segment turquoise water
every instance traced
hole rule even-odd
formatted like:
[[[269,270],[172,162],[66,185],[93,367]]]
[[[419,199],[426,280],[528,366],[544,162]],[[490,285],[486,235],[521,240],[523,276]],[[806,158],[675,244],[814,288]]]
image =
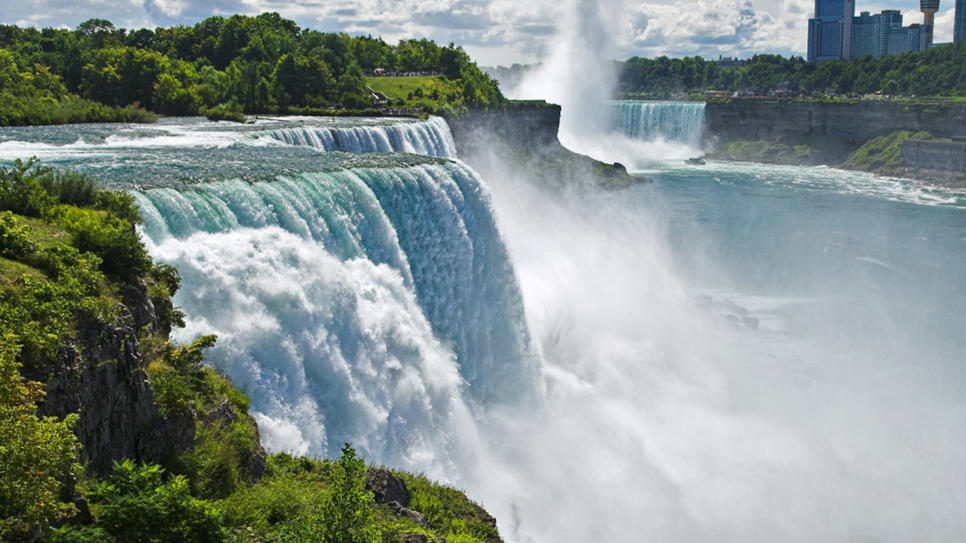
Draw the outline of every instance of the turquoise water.
[[[331,457],[349,440],[372,461],[419,471],[459,485],[496,515],[507,541],[951,541],[966,531],[966,406],[961,399],[966,377],[966,194],[831,169],[716,163],[695,167],[661,157],[643,157],[651,182],[618,192],[545,190],[514,169],[484,180],[453,155],[445,122],[391,124],[384,121],[314,121],[311,130],[284,119],[243,126],[171,118],[158,125],[0,129],[0,162],[36,154],[48,162],[92,172],[110,186],[134,189],[145,220],[141,233],[153,257],[178,266],[184,282],[175,302],[186,311],[188,327],[176,334],[184,342],[206,332],[220,335],[208,359],[247,391],[268,448]],[[353,153],[329,149],[333,129],[355,135]],[[690,127],[691,113],[673,104],[653,114]]]

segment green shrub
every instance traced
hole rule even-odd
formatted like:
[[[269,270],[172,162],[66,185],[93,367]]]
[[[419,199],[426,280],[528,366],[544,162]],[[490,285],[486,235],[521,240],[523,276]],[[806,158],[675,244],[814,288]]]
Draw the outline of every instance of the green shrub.
[[[54,357],[57,351],[74,332],[76,319],[81,318],[107,320],[113,314],[113,304],[98,294],[99,285],[104,277],[98,269],[101,260],[94,255],[82,254],[72,247],[56,246],[37,251],[28,259],[29,263],[47,272],[49,277],[45,279],[25,274],[19,280],[19,285],[15,288],[0,290],[0,330],[19,332],[22,346],[21,361],[33,365],[42,357]]]
[[[227,534],[223,524],[223,516],[220,510],[208,502],[192,497],[187,479],[182,476],[167,478],[163,469],[156,465],[138,465],[129,459],[115,464],[113,473],[107,480],[93,483],[86,495],[92,506],[92,511],[98,524],[120,543],[142,543],[216,542],[225,540]]]
[[[365,489],[366,466],[364,460],[358,457],[350,444],[346,443],[342,449],[342,456],[337,463],[329,464],[327,479],[328,485],[323,495],[319,513],[312,517],[299,517],[282,527],[279,533],[280,540],[285,542],[324,541],[328,543],[372,543],[381,541],[382,535],[374,517],[375,505],[373,494]]]
[[[46,192],[40,183],[39,178],[49,172],[49,168],[38,166],[36,157],[24,162],[17,159],[12,167],[0,166],[0,210],[8,210],[18,214],[36,217],[41,217],[51,207],[56,203],[55,199]]]
[[[82,252],[90,252],[101,258],[101,268],[107,276],[129,282],[150,272],[154,266],[133,225],[129,220],[120,218],[110,213],[70,206],[62,205],[54,208],[49,212],[50,216],[66,229],[71,236],[71,244]]]
[[[18,227],[12,213],[8,211],[0,213],[0,256],[16,260],[22,261],[35,253],[37,249],[36,245],[29,237],[24,227]]]
[[[245,123],[247,120],[244,114],[240,111],[231,109],[228,107],[222,105],[208,108],[204,111],[204,115],[211,121],[220,121],[224,120],[239,123]]]
[[[79,473],[79,466],[75,465],[77,441],[71,429],[77,420],[77,415],[71,415],[60,421],[53,418],[40,418],[36,416],[36,402],[42,398],[42,385],[24,381],[20,374],[17,337],[4,333],[0,338],[0,539],[5,540],[28,536],[35,525],[65,518],[74,511],[73,505],[61,502],[59,495],[62,484],[57,479],[72,472]]]
[[[251,487],[246,487],[231,495],[223,502],[227,523],[232,526],[242,526],[251,527],[255,532],[264,534],[271,533],[277,525],[290,524],[301,518],[308,518],[312,510],[313,500],[320,491],[317,486],[291,475],[284,475],[267,479]]]
[[[373,518],[374,495],[364,487],[367,469],[364,460],[358,457],[350,444],[346,443],[342,449],[342,455],[332,474],[329,488],[322,502],[321,523],[325,537],[325,541],[335,543],[368,543],[380,540]]]

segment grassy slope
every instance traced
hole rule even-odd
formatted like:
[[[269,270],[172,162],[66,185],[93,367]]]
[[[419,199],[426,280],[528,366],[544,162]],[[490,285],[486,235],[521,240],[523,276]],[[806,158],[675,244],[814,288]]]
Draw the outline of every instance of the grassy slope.
[[[432,113],[441,112],[448,108],[462,108],[463,100],[459,86],[455,82],[449,81],[440,76],[390,77],[366,77],[366,85],[373,90],[389,97],[389,107],[421,107],[428,112]]]
[[[904,142],[910,139],[931,139],[932,135],[927,132],[896,131],[887,135],[871,139],[850,155],[848,159],[842,164],[843,168],[875,172],[886,172],[902,166],[901,148]]]

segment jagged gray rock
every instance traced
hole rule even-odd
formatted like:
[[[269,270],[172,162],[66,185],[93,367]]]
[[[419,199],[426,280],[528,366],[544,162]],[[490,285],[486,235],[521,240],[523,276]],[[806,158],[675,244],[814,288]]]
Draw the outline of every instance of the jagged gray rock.
[[[373,492],[377,503],[388,504],[391,502],[396,502],[402,507],[408,507],[411,501],[411,496],[409,491],[404,482],[400,479],[394,476],[388,469],[382,468],[370,468],[367,472],[365,484],[365,488]]]
[[[82,446],[81,458],[96,475],[111,472],[113,461],[128,458],[143,462],[157,462],[167,452],[186,449],[194,440],[194,421],[188,415],[164,419],[158,410],[148,378],[143,369],[144,365],[136,332],[132,327],[95,323],[84,327],[75,342],[62,348],[56,361],[39,368],[27,368],[24,372],[26,378],[46,383],[46,397],[38,410],[40,415],[62,417],[72,413],[81,414],[75,431]]]

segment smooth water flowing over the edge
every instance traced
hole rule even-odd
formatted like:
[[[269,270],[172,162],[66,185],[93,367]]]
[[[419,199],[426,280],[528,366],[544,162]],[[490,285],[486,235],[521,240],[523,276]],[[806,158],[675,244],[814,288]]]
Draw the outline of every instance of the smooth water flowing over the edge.
[[[249,392],[270,449],[325,455],[350,440],[373,461],[404,465],[449,478],[458,477],[452,462],[475,447],[469,404],[529,403],[538,399],[538,363],[531,349],[516,279],[490,211],[488,196],[473,173],[461,164],[451,163],[404,168],[364,169],[300,175],[264,183],[224,182],[200,185],[188,190],[156,189],[137,195],[152,255],[179,268],[184,284],[176,300],[189,316],[185,339],[209,331],[221,336],[211,360]]]
[[[613,118],[613,127],[619,132],[634,139],[647,141],[662,140],[676,142],[694,147],[700,146],[704,133],[704,118],[705,104],[701,102],[650,102],[620,101],[611,103]]]
[[[329,151],[339,151],[357,153],[390,152],[403,152],[438,157],[456,158],[455,146],[448,125],[445,120],[439,117],[431,117],[428,121],[369,126],[346,127],[302,126],[275,129],[267,134],[271,137],[291,145],[301,145]]]

